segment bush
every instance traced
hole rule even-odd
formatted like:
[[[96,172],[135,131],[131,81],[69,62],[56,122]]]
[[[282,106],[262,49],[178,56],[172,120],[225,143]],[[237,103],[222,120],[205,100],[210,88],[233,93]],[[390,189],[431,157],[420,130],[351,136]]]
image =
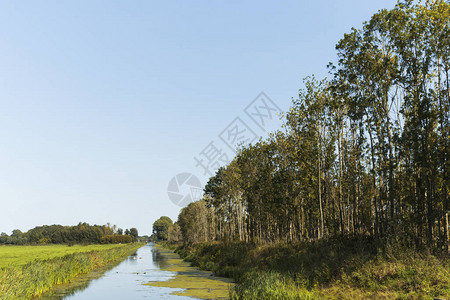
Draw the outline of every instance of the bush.
[[[47,244],[51,242],[52,241],[48,238],[41,238],[40,240],[39,238],[38,244]]]
[[[131,243],[132,241],[132,237],[128,235],[106,235],[102,237],[102,244],[109,244],[126,243]]]

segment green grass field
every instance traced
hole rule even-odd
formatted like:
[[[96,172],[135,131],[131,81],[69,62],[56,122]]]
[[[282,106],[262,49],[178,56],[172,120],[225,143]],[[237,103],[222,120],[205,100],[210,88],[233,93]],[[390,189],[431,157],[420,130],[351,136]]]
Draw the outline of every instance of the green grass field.
[[[122,246],[118,244],[107,244],[103,245],[75,245],[71,246],[63,245],[53,245],[31,246],[0,246],[0,268],[11,266],[20,266],[35,260],[42,260],[65,256],[66,255],[81,252],[86,252],[104,250],[115,248]]]
[[[74,278],[80,275],[88,273],[93,270],[107,265],[119,261],[143,245],[143,243],[132,243],[134,244],[112,245],[67,246],[63,245],[41,246],[6,246],[0,247],[0,299],[29,299],[43,294],[51,290],[54,285],[70,282]]]

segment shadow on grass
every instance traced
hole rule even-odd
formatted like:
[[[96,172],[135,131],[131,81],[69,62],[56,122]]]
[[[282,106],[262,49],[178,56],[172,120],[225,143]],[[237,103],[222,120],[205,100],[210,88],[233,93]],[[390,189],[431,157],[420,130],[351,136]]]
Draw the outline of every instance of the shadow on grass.
[[[249,243],[209,243],[181,246],[176,250],[184,259],[201,268],[213,271],[216,275],[234,278],[239,285],[235,289],[241,297],[235,299],[249,299],[256,296],[260,297],[264,294],[277,295],[283,299],[313,299],[317,292],[328,297],[345,298],[351,292],[353,298],[376,298],[381,296],[391,298],[450,297],[450,273],[448,258],[438,258],[426,252],[398,246],[394,247],[365,236],[344,237],[307,243],[279,243],[260,245]],[[243,297],[247,292],[251,292],[249,297]]]

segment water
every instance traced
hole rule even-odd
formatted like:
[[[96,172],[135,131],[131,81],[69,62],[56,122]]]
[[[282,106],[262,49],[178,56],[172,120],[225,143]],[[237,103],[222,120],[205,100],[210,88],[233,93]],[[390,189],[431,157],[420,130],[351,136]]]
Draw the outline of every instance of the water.
[[[181,300],[194,298],[183,296],[171,295],[172,292],[182,291],[182,289],[162,287],[156,287],[142,284],[151,281],[167,281],[178,273],[162,270],[165,263],[165,258],[151,243],[138,249],[135,254],[129,256],[122,262],[116,266],[111,266],[102,270],[97,271],[82,277],[72,284],[59,286],[50,295],[40,298],[44,299],[86,300],[113,299],[172,299]]]

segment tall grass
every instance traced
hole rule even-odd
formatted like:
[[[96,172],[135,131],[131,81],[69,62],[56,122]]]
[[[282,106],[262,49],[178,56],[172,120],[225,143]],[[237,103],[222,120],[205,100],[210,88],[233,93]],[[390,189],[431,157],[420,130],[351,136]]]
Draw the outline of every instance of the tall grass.
[[[177,253],[195,266],[212,271],[217,275],[231,277],[238,283],[232,295],[232,299],[304,299],[325,298],[352,299],[396,299],[437,298],[450,299],[450,262],[447,257],[437,257],[423,251],[405,248],[378,248],[376,242],[369,239],[343,239],[311,243],[277,243],[265,245],[259,245],[247,243],[208,243],[182,246],[177,249]]]
[[[95,269],[106,265],[119,259],[127,255],[132,251],[136,250],[142,244],[131,244],[104,250],[87,252],[80,252],[45,260],[38,260],[26,263],[25,265],[0,268],[0,299],[28,299],[42,294],[48,291],[55,285],[69,282],[76,276],[87,273]]]
[[[317,294],[300,285],[298,285],[289,277],[284,276],[276,272],[271,271],[269,272],[247,272],[241,279],[241,283],[236,286],[234,290],[230,291],[230,299],[243,300],[251,300],[255,299],[264,300],[280,299],[291,300],[308,300],[321,299]]]

